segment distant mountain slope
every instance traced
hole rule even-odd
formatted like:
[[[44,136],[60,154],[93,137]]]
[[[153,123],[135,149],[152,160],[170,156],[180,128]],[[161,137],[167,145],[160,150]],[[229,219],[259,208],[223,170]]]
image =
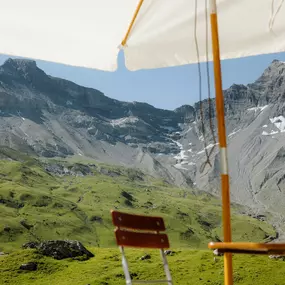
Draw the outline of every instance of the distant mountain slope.
[[[94,163],[79,163],[53,159],[37,160],[11,150],[7,148],[2,148],[0,164],[0,251],[17,250],[24,242],[51,239],[76,239],[89,246],[111,247],[115,246],[110,211],[112,209],[157,215],[162,215],[165,219],[172,246],[185,247],[206,248],[209,241],[222,239],[221,222],[221,208],[219,200],[208,194],[188,189],[181,190],[159,180],[154,179],[140,171],[127,168],[110,166]],[[241,214],[244,209],[240,207],[234,207],[233,216],[233,235],[236,240],[243,240],[268,241],[276,237],[275,231],[268,223]]]
[[[29,153],[47,157],[74,155],[90,157],[106,162],[127,165],[143,165],[156,176],[163,176],[171,182],[182,185],[192,184],[180,172],[163,166],[150,153],[174,153],[179,151],[178,145],[168,136],[171,132],[180,130],[179,125],[184,122],[185,112],[184,108],[174,111],[170,111],[157,109],[145,103],[134,103],[121,102],[104,96],[100,91],[79,86],[71,82],[49,76],[37,67],[34,61],[18,59],[9,59],[0,67],[0,130],[1,134],[0,145],[5,145]],[[186,112],[190,112],[193,117],[194,108],[188,106]]]
[[[170,183],[185,187],[196,187],[218,195],[220,190],[219,173],[219,158],[217,145],[211,158],[212,167],[207,166],[201,173],[201,166],[205,161],[205,156],[199,108],[199,102],[191,106],[185,105],[173,111],[157,109],[145,103],[123,102],[109,98],[97,90],[79,86],[69,81],[49,76],[37,67],[34,61],[15,59],[9,59],[0,68],[0,145],[10,147],[32,155],[43,157],[59,157],[76,156],[83,159],[92,158],[102,162],[139,168],[156,178],[161,178]],[[278,61],[274,61],[255,82],[247,85],[234,85],[224,91],[227,129],[229,148],[229,163],[231,174],[231,192],[233,201],[255,208],[257,214],[266,211],[273,212],[278,223],[283,224],[285,183],[284,153],[285,143],[285,63]],[[207,102],[203,101],[203,108],[206,126],[205,137],[208,151],[214,144],[209,127],[209,115]],[[211,100],[211,106],[215,111],[215,101]]]

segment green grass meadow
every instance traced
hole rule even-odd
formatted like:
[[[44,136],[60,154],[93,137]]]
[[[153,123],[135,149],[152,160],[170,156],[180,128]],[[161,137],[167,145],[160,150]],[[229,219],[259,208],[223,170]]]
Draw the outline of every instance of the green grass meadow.
[[[0,149],[0,174],[0,252],[9,253],[0,257],[0,284],[39,285],[55,284],[61,285],[74,284],[78,285],[97,284],[125,284],[119,252],[114,239],[114,228],[111,221],[110,210],[115,209],[126,212],[161,216],[165,219],[171,247],[176,253],[168,257],[171,270],[175,284],[223,284],[223,257],[218,257],[215,262],[213,253],[207,249],[208,242],[222,239],[221,207],[220,200],[208,194],[194,190],[178,188],[144,174],[138,170],[93,163],[67,160],[38,160],[8,149]],[[234,272],[235,284],[285,284],[282,277],[285,267],[282,261],[271,260],[267,257],[245,256],[234,256]],[[78,240],[96,255],[88,261],[81,261],[69,259],[59,261],[39,255],[35,250],[21,250],[22,244],[31,241],[43,241],[53,239],[63,239]],[[242,206],[233,206],[232,215],[233,241],[266,241],[276,234],[272,226],[267,223],[241,214]],[[131,271],[135,279],[161,279],[163,275],[159,252],[127,249]],[[77,175],[58,175],[46,171],[46,165],[59,164],[70,170],[75,171]],[[19,270],[21,264],[30,261],[38,261],[38,271],[26,272]],[[138,258],[146,253],[151,253],[151,259],[142,261]],[[86,176],[77,174],[87,168],[89,172]]]

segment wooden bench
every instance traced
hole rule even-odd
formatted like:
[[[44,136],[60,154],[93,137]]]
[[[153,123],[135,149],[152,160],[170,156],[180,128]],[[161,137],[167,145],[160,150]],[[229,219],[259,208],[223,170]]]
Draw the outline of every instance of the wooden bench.
[[[119,247],[122,254],[122,264],[124,272],[127,285],[131,285],[137,283],[167,283],[171,285],[173,284],[166,256],[163,250],[169,248],[169,242],[167,234],[161,232],[165,232],[165,226],[163,218],[159,217],[154,217],[141,215],[137,215],[119,212],[120,211],[111,211],[112,219],[114,226],[116,226],[115,232],[116,242]],[[127,261],[124,250],[124,247],[146,248],[155,249],[159,249],[162,257],[163,265],[167,280],[132,280],[130,275]]]

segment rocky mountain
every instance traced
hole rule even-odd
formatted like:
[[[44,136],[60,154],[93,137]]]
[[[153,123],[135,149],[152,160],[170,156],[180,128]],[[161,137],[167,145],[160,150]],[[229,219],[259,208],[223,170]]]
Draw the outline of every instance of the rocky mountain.
[[[138,166],[147,170],[155,176],[162,176],[170,182],[182,185],[192,184],[186,175],[177,170],[170,165],[164,166],[155,157],[160,154],[177,154],[180,150],[180,145],[177,141],[186,119],[194,122],[195,110],[190,106],[184,106],[174,111],[160,110],[148,104],[136,102],[131,103],[118,101],[107,97],[98,90],[82,87],[68,81],[51,77],[38,68],[34,61],[18,59],[9,59],[0,67],[0,127],[1,133],[0,144],[29,153],[47,157],[76,155],[93,158],[100,161],[111,163],[116,163],[129,166]]]
[[[285,188],[285,169],[284,165],[285,137],[285,62],[274,61],[255,82],[246,86],[242,85],[234,85],[225,92],[226,121],[227,125],[229,149],[229,160],[233,200],[246,205],[258,204],[258,208],[261,208],[279,213],[283,207]],[[217,192],[218,186],[217,174],[219,169],[219,155],[213,155],[213,168],[208,168],[208,175],[199,180],[201,187],[206,188],[210,191]]]
[[[215,194],[219,193],[219,160],[218,149],[209,127],[209,118],[213,119],[213,129],[216,137],[215,104],[214,99],[209,103],[213,111],[210,115],[208,101],[202,102],[205,125],[205,132],[203,137],[199,102],[193,106],[185,105],[172,111],[158,109],[146,103],[132,102],[123,102],[109,98],[97,90],[80,86],[68,81],[50,76],[38,68],[34,61],[18,59],[9,59],[0,68],[0,144],[34,155],[49,157],[79,156],[83,159],[91,158],[104,162],[140,168],[156,177],[163,177],[166,181],[182,186],[194,186]],[[224,91],[227,129],[229,148],[229,160],[231,179],[232,201],[255,207],[258,211],[269,211],[279,216],[282,221],[285,193],[285,62],[274,61],[254,83],[246,85],[234,85]],[[213,150],[210,160],[211,166],[205,164],[205,144],[208,151]]]

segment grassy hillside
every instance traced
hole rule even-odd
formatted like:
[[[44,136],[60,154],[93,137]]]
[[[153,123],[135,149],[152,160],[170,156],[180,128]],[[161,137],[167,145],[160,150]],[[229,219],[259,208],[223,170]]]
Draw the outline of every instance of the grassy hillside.
[[[16,153],[8,149],[1,150],[1,154],[4,159],[0,160],[0,251],[10,251],[19,249],[22,243],[35,240],[58,239],[77,239],[87,246],[114,247],[113,225],[111,224],[110,209],[117,209],[128,212],[162,215],[165,219],[172,246],[179,247],[206,248],[208,241],[221,238],[221,212],[220,201],[206,193],[199,193],[186,189],[178,189],[161,181],[153,179],[136,170],[93,164],[88,165],[51,160],[43,162]],[[245,240],[258,241],[265,240],[270,236],[275,234],[272,227],[264,222],[234,213],[233,218],[233,239],[241,241]],[[16,157],[20,161],[15,161]]]
[[[81,285],[121,285],[125,284],[123,272],[121,266],[119,249],[107,249],[89,248],[96,256],[87,261],[64,260],[58,261],[51,258],[46,258],[39,256],[31,250],[16,252],[6,257],[0,257],[0,284],[11,285],[49,285],[53,284],[68,285],[72,284]],[[223,285],[223,258],[218,258],[214,263],[213,254],[208,251],[197,251],[184,249],[181,251],[177,250],[175,255],[168,257],[174,283],[179,285],[192,284],[207,285],[205,284],[218,285]],[[261,256],[240,256],[234,256],[234,276],[235,284],[243,285],[264,284],[284,285],[285,264],[283,261],[271,260],[267,257]],[[164,277],[159,255],[158,252],[150,251],[151,260],[142,260],[138,259],[146,252],[142,251],[125,250],[129,260],[130,270],[135,279],[159,279]],[[37,271],[31,272],[22,272],[18,270],[21,264],[30,261],[36,261],[39,265]]]
[[[0,256],[0,284],[35,284],[39,285],[56,284],[93,284],[125,284],[120,262],[119,250],[115,247],[113,228],[110,216],[110,209],[116,209],[128,212],[162,215],[165,219],[172,248],[179,248],[174,255],[169,257],[175,284],[223,284],[223,264],[220,258],[214,264],[212,252],[206,250],[208,241],[221,239],[221,206],[219,200],[205,193],[187,189],[179,189],[145,175],[141,172],[136,170],[97,164],[89,161],[83,162],[51,159],[44,161],[29,157],[6,148],[0,150],[0,251],[9,252],[9,255]],[[266,257],[239,257],[235,258],[235,279],[237,284],[253,284],[253,280],[260,284],[271,284],[285,284],[279,277],[284,269],[280,261],[271,261]],[[59,261],[39,255],[33,250],[20,250],[22,244],[29,241],[39,241],[48,239],[75,239],[80,241],[94,253],[95,257],[87,261],[63,260]],[[233,240],[265,241],[275,234],[273,228],[267,223],[239,214],[243,207],[233,207]],[[134,278],[151,278],[162,277],[163,272],[159,263],[159,255],[151,251],[151,260],[140,261],[139,257],[147,252],[127,250]],[[21,272],[19,268],[20,264],[34,260],[40,264],[36,272]],[[271,274],[276,272],[276,277]]]

